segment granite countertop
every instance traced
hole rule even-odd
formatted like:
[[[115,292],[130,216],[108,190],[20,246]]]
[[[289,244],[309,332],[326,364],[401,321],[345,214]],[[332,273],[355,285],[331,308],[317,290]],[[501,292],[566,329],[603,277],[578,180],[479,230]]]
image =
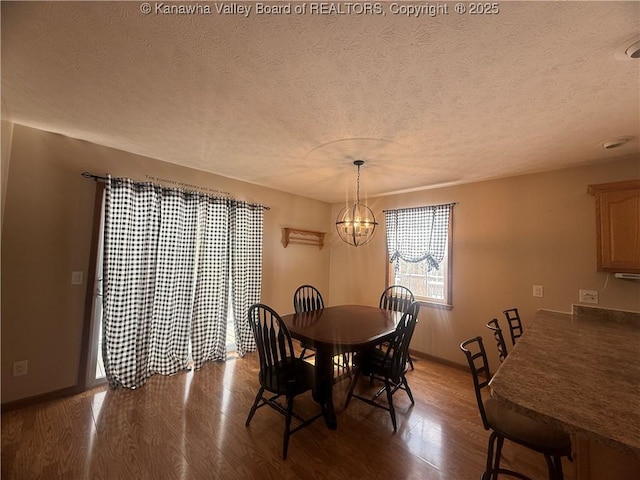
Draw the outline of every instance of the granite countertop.
[[[572,315],[539,310],[534,319],[527,324],[524,333],[490,382],[493,397],[521,413],[585,438],[640,457],[640,325],[634,321],[610,319],[605,316],[579,310]]]

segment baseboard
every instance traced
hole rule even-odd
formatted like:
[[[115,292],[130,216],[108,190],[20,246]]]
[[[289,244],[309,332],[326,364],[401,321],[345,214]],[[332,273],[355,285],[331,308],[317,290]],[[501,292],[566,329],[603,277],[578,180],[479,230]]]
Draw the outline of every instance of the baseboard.
[[[85,390],[78,386],[73,386],[62,389],[34,396],[7,402],[0,405],[0,411],[4,413],[26,407],[51,401],[81,393]],[[413,359],[422,359],[465,371],[469,371],[468,366],[451,361],[446,359],[410,349],[410,353]]]
[[[26,407],[74,395],[82,392],[83,390],[77,386],[74,386],[34,396],[7,402],[0,405],[0,411],[4,413]]]
[[[422,359],[437,363],[464,371],[469,372],[469,368],[468,365],[457,363],[453,361],[421,352],[410,349],[409,351],[412,358],[422,358]]]

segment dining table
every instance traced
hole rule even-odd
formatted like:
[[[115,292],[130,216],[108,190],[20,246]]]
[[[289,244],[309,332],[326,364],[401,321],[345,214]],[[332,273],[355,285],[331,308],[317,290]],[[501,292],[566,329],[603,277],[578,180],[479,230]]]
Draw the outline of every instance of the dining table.
[[[334,356],[345,353],[361,351],[375,346],[389,339],[393,334],[402,314],[372,306],[358,305],[336,305],[317,310],[286,315],[282,317],[292,337],[315,349],[315,385],[313,391],[313,398],[321,407],[327,427],[332,430],[338,428],[333,398],[334,370]]]

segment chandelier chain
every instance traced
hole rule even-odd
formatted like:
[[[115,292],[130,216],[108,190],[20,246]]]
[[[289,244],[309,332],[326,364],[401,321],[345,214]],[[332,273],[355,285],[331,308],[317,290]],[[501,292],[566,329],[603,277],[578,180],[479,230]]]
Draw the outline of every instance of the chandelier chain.
[[[360,165],[357,165],[357,184],[356,201],[356,205],[360,203],[359,200],[360,182]]]

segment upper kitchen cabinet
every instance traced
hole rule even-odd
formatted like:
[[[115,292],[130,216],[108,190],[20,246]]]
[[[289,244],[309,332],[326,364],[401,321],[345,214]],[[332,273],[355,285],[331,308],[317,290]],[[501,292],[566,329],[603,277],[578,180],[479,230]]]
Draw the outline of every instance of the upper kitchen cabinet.
[[[594,195],[596,200],[597,252],[597,265],[599,271],[612,272],[640,273],[640,180],[629,181],[592,185],[588,186],[588,193]]]

